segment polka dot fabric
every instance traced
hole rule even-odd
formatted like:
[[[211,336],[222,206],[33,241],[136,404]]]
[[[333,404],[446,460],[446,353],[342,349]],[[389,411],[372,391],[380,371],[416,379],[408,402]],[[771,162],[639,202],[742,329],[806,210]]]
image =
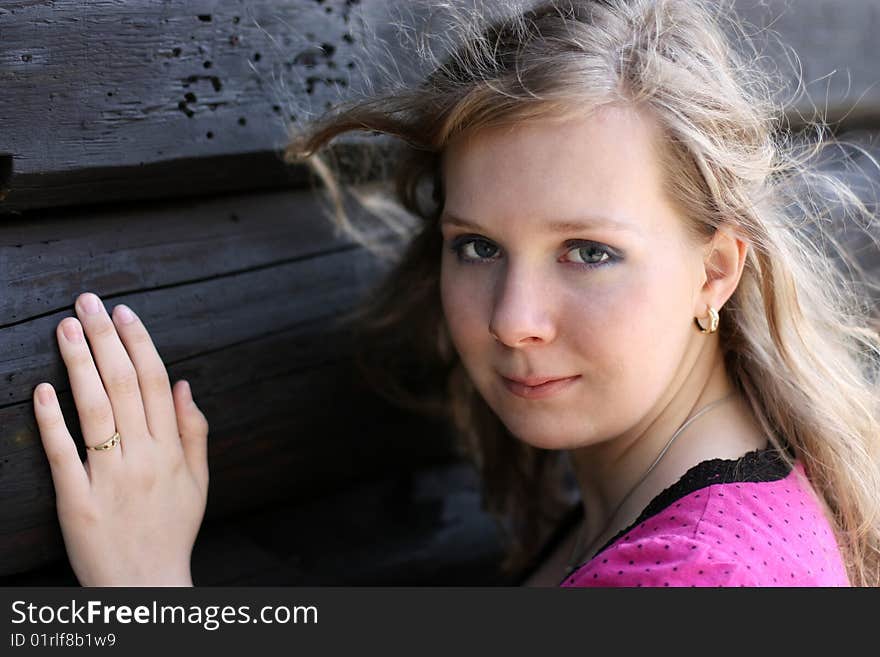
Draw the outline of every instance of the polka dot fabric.
[[[800,463],[796,463],[787,476],[773,481],[731,481],[698,487],[647,518],[642,515],[636,524],[614,539],[593,558],[579,567],[559,584],[564,587],[675,587],[690,586],[833,587],[850,585],[837,543]]]

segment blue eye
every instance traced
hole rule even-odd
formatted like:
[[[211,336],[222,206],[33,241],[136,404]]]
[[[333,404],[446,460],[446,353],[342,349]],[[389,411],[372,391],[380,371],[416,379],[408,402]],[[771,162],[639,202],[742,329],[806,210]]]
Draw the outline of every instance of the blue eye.
[[[454,240],[449,249],[457,255],[459,262],[470,264],[479,264],[498,259],[500,250],[498,246],[486,238],[472,235],[462,235]],[[604,266],[620,259],[610,248],[596,242],[580,240],[566,243],[567,250],[566,255],[574,254],[573,260],[567,258],[561,261],[589,269]]]
[[[450,248],[458,257],[461,262],[472,263],[477,263],[492,259],[494,255],[499,251],[498,247],[486,239],[472,236],[462,236],[454,241]]]
[[[571,254],[575,254],[577,259],[568,261],[589,267],[596,267],[601,266],[616,259],[609,249],[600,244],[592,242],[578,244],[567,253]]]

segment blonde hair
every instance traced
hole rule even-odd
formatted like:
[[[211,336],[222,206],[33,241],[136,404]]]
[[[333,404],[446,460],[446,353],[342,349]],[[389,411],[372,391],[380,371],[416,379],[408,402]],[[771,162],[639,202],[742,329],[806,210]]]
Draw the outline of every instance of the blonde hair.
[[[364,366],[377,386],[401,404],[450,416],[461,434],[462,445],[482,473],[485,504],[512,534],[507,568],[520,565],[564,506],[559,453],[534,448],[513,438],[476,392],[462,368],[446,333],[439,297],[440,237],[437,224],[444,196],[439,164],[444,147],[457,134],[503,123],[540,120],[617,104],[643,109],[659,124],[665,136],[662,169],[672,172],[664,183],[696,238],[708,239],[721,224],[733,225],[751,244],[739,286],[721,311],[720,343],[732,382],[746,398],[771,443],[789,463],[800,459],[812,484],[828,506],[852,584],[880,585],[880,414],[878,388],[880,344],[876,314],[868,292],[876,286],[837,241],[831,226],[832,215],[844,209],[843,219],[866,230],[875,218],[844,180],[815,166],[819,155],[832,143],[821,120],[807,123],[817,134],[801,142],[784,126],[784,113],[772,94],[773,77],[758,65],[758,53],[734,50],[732,43],[752,44],[731,9],[718,2],[691,0],[558,0],[489,22],[455,8],[456,47],[423,82],[342,104],[293,137],[286,151],[287,162],[308,161],[335,202],[336,219],[361,238],[343,210],[343,183],[319,152],[336,135],[357,129],[396,137],[395,149],[385,153],[398,166],[391,176],[398,205],[420,221],[403,255],[385,281],[355,317],[366,341]]]

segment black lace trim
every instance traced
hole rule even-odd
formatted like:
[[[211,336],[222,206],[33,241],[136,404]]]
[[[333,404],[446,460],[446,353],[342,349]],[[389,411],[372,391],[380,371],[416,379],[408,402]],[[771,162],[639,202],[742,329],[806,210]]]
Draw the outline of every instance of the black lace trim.
[[[634,522],[606,542],[593,556],[577,565],[568,572],[560,583],[585,564],[597,556],[638,525],[662,511],[678,500],[697,490],[719,483],[758,482],[778,481],[789,475],[791,469],[782,456],[774,447],[770,446],[763,449],[757,449],[736,459],[712,459],[701,462],[692,467],[675,483],[661,492],[647,505]],[[583,519],[583,506],[578,504],[577,520]]]

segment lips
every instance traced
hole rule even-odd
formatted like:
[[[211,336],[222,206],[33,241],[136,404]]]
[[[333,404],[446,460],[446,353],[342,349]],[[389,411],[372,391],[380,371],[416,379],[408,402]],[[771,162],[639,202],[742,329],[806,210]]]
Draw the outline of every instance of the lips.
[[[527,378],[509,377],[503,377],[509,380],[530,387],[538,386],[551,381],[561,380],[572,377],[550,376],[532,376]]]
[[[517,396],[526,399],[542,399],[556,394],[566,389],[579,380],[580,374],[569,377],[540,377],[536,376],[523,379],[515,379],[502,376],[502,380],[508,391]]]

